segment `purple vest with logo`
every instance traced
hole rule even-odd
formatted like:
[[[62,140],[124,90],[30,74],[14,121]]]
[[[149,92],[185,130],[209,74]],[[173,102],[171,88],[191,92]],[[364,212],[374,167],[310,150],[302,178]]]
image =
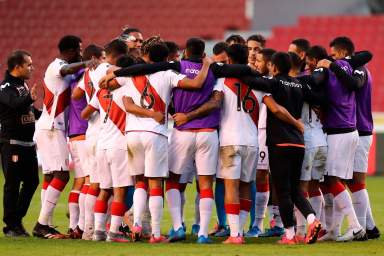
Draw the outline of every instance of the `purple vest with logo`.
[[[324,128],[336,129],[339,128],[356,128],[356,105],[355,92],[350,90],[339,82],[334,73],[329,70],[329,79],[326,88],[328,100],[328,105],[327,109],[325,113]],[[354,72],[348,62],[341,60],[337,60],[336,63],[342,68],[350,75]]]
[[[373,130],[373,121],[371,103],[372,80],[371,74],[367,68],[365,68],[366,70],[367,80],[363,87],[358,90],[355,94],[356,98],[356,105],[357,109],[356,111],[357,123],[357,127],[358,131],[365,132],[372,132]]]
[[[78,100],[71,99],[70,102],[68,116],[68,136],[77,135],[81,135],[85,134],[88,126],[88,122],[87,121],[82,119],[81,116],[81,111],[87,106],[87,102],[85,96],[82,99]],[[71,88],[71,94],[77,85],[78,81],[75,79],[73,80],[72,80],[70,84]]]
[[[196,109],[202,105],[209,100],[212,94],[213,90],[216,80],[212,72],[213,71],[209,71],[206,79],[201,89],[197,90],[188,90],[177,88],[173,89],[173,99],[175,111],[176,112],[186,113]],[[208,128],[218,128],[220,119],[220,111],[219,109],[210,113],[209,115],[192,120],[185,124],[180,126],[175,126],[176,129],[181,130],[193,129]],[[186,60],[182,60],[180,63],[180,72],[186,76],[191,79],[195,78],[202,67],[202,63],[198,63]]]

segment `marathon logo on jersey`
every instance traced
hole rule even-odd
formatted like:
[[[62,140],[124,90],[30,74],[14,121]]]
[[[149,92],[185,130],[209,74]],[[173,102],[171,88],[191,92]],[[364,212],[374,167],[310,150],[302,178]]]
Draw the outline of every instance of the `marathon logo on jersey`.
[[[28,91],[25,86],[17,86],[16,88],[19,94],[19,96],[26,96],[28,93]]]
[[[282,85],[283,83],[283,85],[295,88],[302,88],[302,85],[294,82],[285,81],[279,80]]]
[[[30,111],[28,115],[22,115],[21,118],[21,122],[23,125],[26,124],[33,123],[35,122],[35,118],[34,114]]]
[[[196,69],[188,68],[186,70],[185,68],[185,73],[188,74],[193,74],[198,75],[200,71],[201,70]]]

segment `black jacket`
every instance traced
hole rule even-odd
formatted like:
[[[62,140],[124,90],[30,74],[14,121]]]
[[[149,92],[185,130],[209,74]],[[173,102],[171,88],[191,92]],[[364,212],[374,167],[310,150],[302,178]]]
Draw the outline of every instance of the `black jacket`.
[[[27,86],[24,80],[13,76],[6,70],[5,78],[0,85],[0,123],[1,127],[0,134],[0,140],[3,142],[7,141],[11,139],[27,142],[32,142],[35,129],[35,113],[39,111],[32,106],[33,101],[31,97]]]

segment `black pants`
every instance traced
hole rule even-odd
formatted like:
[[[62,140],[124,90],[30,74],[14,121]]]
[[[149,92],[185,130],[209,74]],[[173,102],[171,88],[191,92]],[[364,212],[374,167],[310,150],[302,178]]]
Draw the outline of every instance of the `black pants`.
[[[295,221],[293,209],[294,209],[294,204],[306,218],[311,213],[315,213],[309,202],[304,196],[300,187],[300,180],[302,164],[305,150],[299,147],[283,147],[273,146],[268,148],[269,154],[269,162],[272,179],[276,192],[280,214],[285,228],[291,227],[295,225]]]
[[[2,167],[5,179],[3,197],[4,216],[3,220],[6,225],[11,228],[21,224],[22,219],[26,214],[35,191],[39,183],[37,158],[36,151],[34,146],[30,147],[15,145],[11,145],[6,143],[1,144]]]

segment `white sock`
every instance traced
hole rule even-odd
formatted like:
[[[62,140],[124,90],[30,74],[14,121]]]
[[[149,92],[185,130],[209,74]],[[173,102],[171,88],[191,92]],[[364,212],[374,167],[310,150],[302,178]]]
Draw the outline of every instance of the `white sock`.
[[[352,204],[352,200],[347,190],[344,190],[344,191],[340,193],[336,196],[334,197],[334,201],[341,210],[343,214],[347,216],[348,221],[349,225],[350,228],[357,229],[361,228]]]
[[[212,212],[212,210],[214,202],[213,198],[201,198],[200,201],[199,205],[200,217],[200,227],[198,235],[199,236],[203,235],[204,237],[208,237],[208,228]]]
[[[306,219],[306,220],[309,225],[313,223],[316,219],[316,216],[312,213],[308,215]]]
[[[355,192],[351,195],[353,206],[354,209],[358,220],[361,226],[365,229],[366,229],[366,219],[368,207],[368,203],[369,199],[368,197],[368,193],[366,189],[362,189],[360,190]]]
[[[255,219],[253,225],[253,226],[257,226],[260,230],[263,230],[263,223],[268,202],[270,193],[269,191],[265,192],[256,192],[255,203]]]
[[[149,199],[149,208],[151,215],[151,217],[152,235],[157,238],[161,236],[160,229],[160,223],[162,218],[163,210],[163,197],[161,196],[150,196]]]
[[[107,214],[105,213],[94,213],[95,225],[95,230],[101,231],[105,231],[106,229]]]
[[[39,215],[38,222],[43,225],[48,225],[49,216],[52,216],[53,212],[53,211],[60,196],[61,192],[61,191],[56,189],[50,185],[45,193],[44,198],[44,202]]]
[[[84,231],[92,231],[94,228],[94,221],[95,223],[94,216],[94,208],[97,198],[97,196],[91,194],[87,194],[85,198],[84,209],[85,207],[84,220]]]
[[[333,204],[332,215],[332,224],[328,227],[332,227],[329,229],[333,231],[335,236],[339,236],[341,233],[341,227],[344,217],[344,215],[341,210],[336,203]]]
[[[278,227],[282,228],[284,227],[283,224],[282,220],[280,215],[279,208],[278,206],[273,206],[273,218],[275,222],[275,225]]]
[[[324,200],[324,212],[325,226],[327,227],[327,231],[329,229],[332,229],[333,221],[333,194],[331,193],[326,193],[328,194],[323,194]]]
[[[86,193],[80,193],[79,200],[79,218],[78,225],[81,230],[84,230],[85,226],[85,199],[87,195]],[[88,186],[90,185],[86,185],[84,186]]]
[[[270,223],[274,218],[274,209],[273,211],[274,206],[272,205],[267,205],[267,209],[269,221]]]
[[[321,194],[320,196],[316,196],[312,197],[309,198],[309,201],[316,214],[316,216],[320,218],[322,211],[324,200],[323,196]]]
[[[294,212],[296,219],[296,234],[301,236],[305,236],[306,232],[306,220],[302,213],[298,210],[296,206],[294,206]]]
[[[133,199],[134,214],[134,218],[133,223],[142,226],[142,218],[143,214],[146,209],[147,197],[147,191],[141,188],[136,188],[134,192]]]
[[[79,203],[80,191],[74,190],[73,190],[70,192],[68,204],[69,214],[69,228],[73,230],[75,229],[78,224],[79,220]]]
[[[194,208],[195,212],[194,216],[195,218],[195,222],[194,224],[200,225],[200,194],[198,193],[196,193],[195,198],[195,202],[194,200],[195,206]]]
[[[290,240],[294,238],[295,234],[295,230],[293,225],[292,227],[289,227],[285,229],[285,234],[287,239],[291,239]]]
[[[111,223],[109,231],[114,233],[118,233],[123,219],[123,216],[111,215],[111,220],[110,225]]]
[[[185,223],[184,209],[186,201],[185,192],[181,192],[183,193],[180,193],[181,199],[181,214],[182,222]]]
[[[170,189],[166,191],[166,200],[167,198],[168,207],[170,212],[173,225],[173,228],[175,231],[182,227],[181,208],[181,200],[180,191],[177,189]]]
[[[374,221],[372,212],[370,202],[368,199],[368,205],[366,219],[366,226],[367,230],[371,230],[376,226],[375,221]]]
[[[44,199],[45,199],[46,189],[41,189],[41,208],[43,207]],[[53,225],[53,210],[51,214],[48,218],[48,225],[51,226]]]
[[[249,215],[249,211],[241,210],[240,209],[239,218],[240,224],[239,231],[239,235],[242,236],[243,236],[244,232],[244,228],[247,221]]]
[[[233,237],[238,237],[240,233],[239,229],[240,225],[240,219],[238,214],[227,214],[227,218],[230,229],[230,236]]]

